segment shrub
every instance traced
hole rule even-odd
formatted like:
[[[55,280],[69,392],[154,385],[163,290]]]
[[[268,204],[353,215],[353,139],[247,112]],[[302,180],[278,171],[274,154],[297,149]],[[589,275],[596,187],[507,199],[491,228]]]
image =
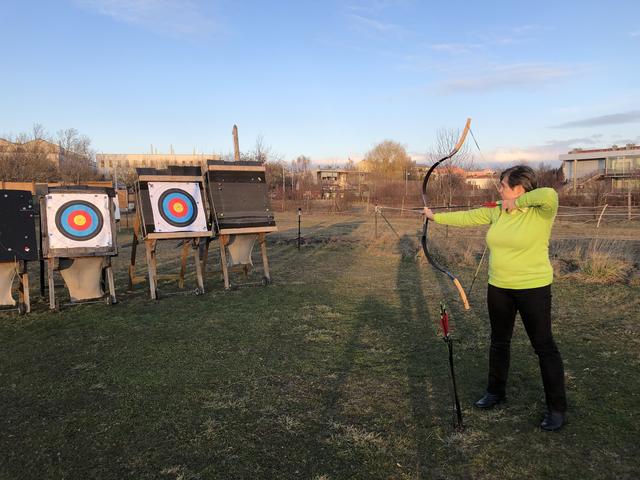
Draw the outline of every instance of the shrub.
[[[609,252],[591,251],[580,263],[580,271],[579,275],[582,280],[588,283],[613,283],[624,282],[627,278],[631,266],[626,262],[613,256]]]

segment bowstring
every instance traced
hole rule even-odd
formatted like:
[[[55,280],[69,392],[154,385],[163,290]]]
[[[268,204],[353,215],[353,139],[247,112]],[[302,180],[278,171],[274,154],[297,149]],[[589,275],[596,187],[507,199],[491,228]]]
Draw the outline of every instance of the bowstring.
[[[470,296],[472,290],[486,254],[488,247],[485,241],[485,246],[476,270],[474,275],[469,289],[468,296]],[[470,127],[469,131],[483,163],[487,164],[486,160],[471,128]],[[493,185],[499,193],[499,188],[495,179],[493,175],[490,177]]]

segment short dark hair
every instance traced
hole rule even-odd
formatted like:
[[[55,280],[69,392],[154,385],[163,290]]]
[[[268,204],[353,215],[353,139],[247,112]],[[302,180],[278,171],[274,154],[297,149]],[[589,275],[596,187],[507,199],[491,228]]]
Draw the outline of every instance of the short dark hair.
[[[500,182],[502,182],[505,177],[510,188],[513,188],[518,185],[522,186],[526,192],[533,190],[537,188],[537,182],[536,175],[533,169],[524,165],[516,165],[503,171],[500,176]]]

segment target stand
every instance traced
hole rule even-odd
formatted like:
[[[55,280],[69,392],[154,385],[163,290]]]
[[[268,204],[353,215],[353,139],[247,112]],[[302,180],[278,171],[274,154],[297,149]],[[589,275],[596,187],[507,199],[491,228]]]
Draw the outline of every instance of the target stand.
[[[111,257],[117,255],[117,246],[115,222],[114,190],[110,188],[75,186],[71,187],[48,187],[46,194],[40,198],[41,233],[42,239],[42,257],[46,264],[50,310],[60,309],[60,303],[56,296],[54,272],[59,272],[69,292],[72,304],[78,304],[104,300],[109,304],[117,303]]]
[[[35,224],[35,213],[32,192],[24,190],[0,190],[0,306],[13,308],[17,306],[13,293],[14,278],[18,277],[18,298],[17,307],[20,314],[29,313],[31,309],[30,305],[28,263],[34,261],[38,261],[37,240]]]
[[[202,269],[202,255],[206,241],[212,234],[207,221],[203,179],[200,167],[176,167],[170,166],[163,170],[144,168],[137,169],[138,179],[135,185],[137,213],[134,220],[131,260],[129,271],[129,289],[132,290],[136,284],[144,282],[146,277],[136,275],[136,262],[137,246],[142,239],[144,243],[151,299],[158,300],[158,280],[178,280],[179,289],[183,289],[189,251],[192,250],[195,264],[197,286],[195,290],[196,295],[204,293],[204,283]],[[157,248],[159,240],[177,240],[182,242],[181,265],[180,274],[158,275]]]
[[[232,271],[242,271],[247,277],[249,270],[253,267],[252,252],[255,241],[259,242],[261,251],[263,268],[262,284],[266,285],[271,283],[271,279],[266,244],[266,234],[278,230],[270,207],[266,177],[266,170],[264,164],[257,162],[229,162],[210,160],[207,163],[206,179],[210,206],[210,220],[219,240],[221,271],[225,289],[231,289],[229,274]],[[208,257],[208,242],[204,260]]]

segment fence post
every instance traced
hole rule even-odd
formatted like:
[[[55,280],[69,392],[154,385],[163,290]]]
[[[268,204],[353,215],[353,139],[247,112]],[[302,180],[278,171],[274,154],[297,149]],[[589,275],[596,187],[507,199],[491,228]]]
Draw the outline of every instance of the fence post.
[[[298,250],[300,250],[301,242],[301,216],[302,210],[299,206],[298,211],[298,229],[297,246]]]
[[[600,224],[602,218],[606,208],[607,208],[608,204],[605,204],[599,216],[596,228],[599,228]]]
[[[451,203],[449,202],[451,201],[447,202],[447,212],[450,212],[451,208]],[[445,228],[445,238],[448,238],[448,225],[446,225]]]
[[[631,190],[629,187],[627,199],[628,213],[628,221],[631,221]]]
[[[377,204],[375,204],[374,211],[374,228],[375,226],[374,234],[374,238],[378,239],[378,209]]]

